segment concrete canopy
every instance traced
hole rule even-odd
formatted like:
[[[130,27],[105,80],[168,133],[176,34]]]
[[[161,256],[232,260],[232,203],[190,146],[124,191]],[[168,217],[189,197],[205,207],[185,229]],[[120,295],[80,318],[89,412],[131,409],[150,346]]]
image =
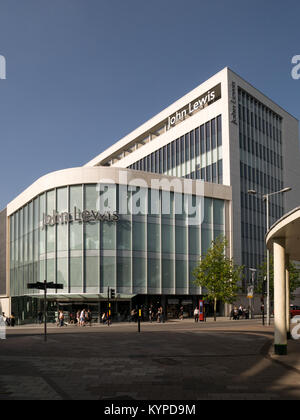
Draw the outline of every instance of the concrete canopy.
[[[271,227],[266,237],[266,241],[268,249],[273,250],[274,258],[274,344],[275,354],[282,355],[287,355],[287,341],[290,337],[290,285],[289,262],[291,260],[300,261],[300,207],[298,207],[287,214]]]
[[[300,261],[300,206],[283,217],[271,227],[266,237],[267,246],[271,251],[273,248],[274,241],[280,239],[285,241],[285,251],[289,256],[291,260]]]

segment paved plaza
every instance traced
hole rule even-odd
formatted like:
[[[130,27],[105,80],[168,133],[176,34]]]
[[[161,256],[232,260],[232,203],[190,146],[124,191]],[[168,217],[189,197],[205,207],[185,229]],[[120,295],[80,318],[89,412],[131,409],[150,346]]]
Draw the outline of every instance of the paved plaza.
[[[138,333],[136,324],[115,324],[109,327],[105,325],[81,328],[71,326],[60,329],[49,326],[48,342],[44,344],[41,327],[34,326],[18,327],[7,330],[7,340],[0,340],[0,400],[28,399],[59,400],[195,400],[220,399],[300,399],[300,341],[289,341],[289,355],[285,357],[272,356],[273,327],[263,327],[260,320],[238,321],[221,320],[216,323],[210,321],[204,324],[196,324],[190,320],[157,324],[142,323],[142,332]]]

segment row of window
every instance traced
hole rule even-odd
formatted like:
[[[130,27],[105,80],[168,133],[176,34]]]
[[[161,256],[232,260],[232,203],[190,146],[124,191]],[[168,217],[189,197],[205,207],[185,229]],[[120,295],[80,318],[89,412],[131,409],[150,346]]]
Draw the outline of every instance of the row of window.
[[[247,287],[249,285],[248,280],[252,278],[252,274],[253,273],[249,272],[249,268],[259,268],[264,260],[266,258],[265,257],[264,253],[260,254],[256,252],[251,253],[246,251],[242,251],[242,256],[244,263],[243,263],[246,268],[246,277],[245,282]],[[257,281],[257,276],[256,279]]]
[[[240,161],[240,175],[242,179],[249,181],[249,186],[254,184],[260,186],[264,190],[273,191],[277,191],[283,188],[283,182],[263,172],[258,169],[253,168],[250,166]]]
[[[266,162],[282,170],[283,168],[283,157],[278,155],[275,150],[272,150],[265,146],[252,139],[248,138],[240,133],[240,149],[244,150],[249,153]]]
[[[223,184],[223,160],[221,159],[217,161],[217,162],[192,172],[184,177],[188,179],[198,180],[202,180],[206,182],[216,183],[221,184]]]
[[[162,174],[168,171],[186,163],[219,147],[222,146],[222,125],[221,116],[219,116],[193,130],[187,134],[179,138],[128,167],[132,169]]]
[[[76,257],[68,259],[63,258],[47,260],[47,265],[42,261],[11,270],[11,296],[21,296],[25,294],[39,294],[40,292],[28,289],[27,285],[33,281],[44,281],[62,284],[65,289],[57,291],[61,293],[105,293],[108,287],[116,289],[116,293],[129,295],[134,294],[161,293],[165,294],[179,292],[187,293],[189,289],[195,289],[193,272],[198,261],[153,258],[103,257],[88,257],[84,260],[81,258]]]
[[[264,239],[266,232],[266,228],[265,230],[264,226],[258,226],[250,223],[246,223],[242,222],[242,238],[248,239],[252,239],[258,241],[263,241],[263,237]]]
[[[266,207],[265,203],[261,198],[255,197],[252,196],[247,193],[241,192],[241,207],[244,209],[248,209],[264,215],[266,214]],[[284,209],[280,206],[274,203],[270,203],[270,216],[273,218],[277,219],[281,217],[283,213]]]
[[[282,131],[281,133],[282,118],[267,107],[245,92],[239,88],[239,116],[240,120],[248,124],[248,126],[256,129],[270,137],[272,139],[281,144],[282,142]]]

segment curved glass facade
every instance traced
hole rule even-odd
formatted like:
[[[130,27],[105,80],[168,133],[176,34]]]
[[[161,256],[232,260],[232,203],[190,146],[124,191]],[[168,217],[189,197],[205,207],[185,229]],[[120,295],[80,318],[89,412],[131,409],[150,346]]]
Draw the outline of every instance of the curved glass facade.
[[[118,216],[110,220],[74,220],[85,210],[89,214],[99,208],[99,185],[89,184],[58,188],[45,192],[37,197],[10,217],[10,279],[11,297],[39,294],[41,292],[27,289],[28,283],[44,281],[64,284],[64,289],[57,294],[101,294],[105,297],[108,287],[114,288],[121,297],[143,294],[199,294],[199,289],[194,287],[192,273],[200,255],[205,254],[213,239],[225,233],[225,202],[221,199],[204,198],[204,220],[202,224],[189,225],[187,212],[177,214],[175,204],[177,200],[182,201],[182,194],[170,193],[170,210],[168,214],[162,214],[161,208],[164,191],[159,191],[159,213],[154,215],[143,210],[151,208],[151,190],[140,188],[136,191],[130,191],[130,187],[111,185],[102,190],[109,193],[113,199]],[[125,193],[125,201],[120,202],[119,195],[121,187]],[[55,222],[51,224],[51,215],[59,215]],[[138,193],[140,198],[134,201],[133,196]],[[67,219],[72,212],[73,221]],[[133,211],[133,206],[137,204],[138,208]],[[102,204],[106,207],[105,197]]]

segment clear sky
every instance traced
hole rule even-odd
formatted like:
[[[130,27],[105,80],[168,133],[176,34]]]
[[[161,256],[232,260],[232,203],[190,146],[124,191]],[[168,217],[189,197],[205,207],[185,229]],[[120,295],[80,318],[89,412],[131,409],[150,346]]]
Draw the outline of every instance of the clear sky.
[[[56,170],[83,165],[106,148],[226,66],[231,68],[300,119],[300,80],[296,81],[291,78],[291,57],[300,54],[300,38],[299,27],[300,5],[299,0],[250,0],[57,0],[0,0],[0,54],[5,56],[7,61],[7,80],[0,80],[0,178],[1,182],[0,209],[42,175]]]

